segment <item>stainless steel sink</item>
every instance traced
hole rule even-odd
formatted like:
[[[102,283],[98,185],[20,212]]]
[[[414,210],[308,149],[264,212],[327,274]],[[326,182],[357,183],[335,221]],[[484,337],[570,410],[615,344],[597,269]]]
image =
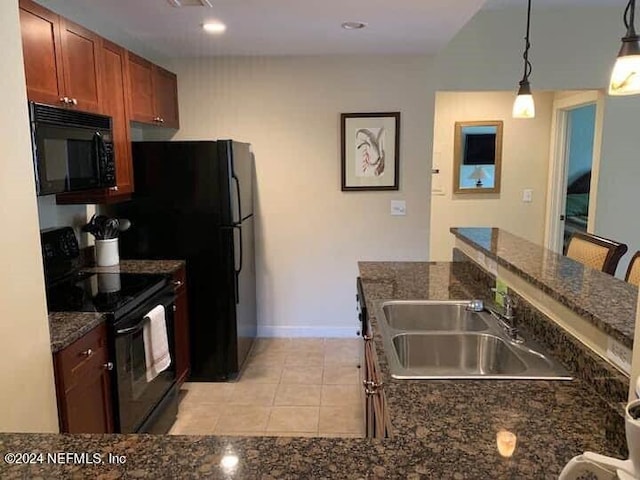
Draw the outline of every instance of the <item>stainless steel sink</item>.
[[[571,375],[558,363],[545,353],[541,346],[530,339],[525,339],[523,343],[514,342],[505,332],[496,319],[486,312],[475,312],[467,310],[470,301],[389,301],[376,303],[376,314],[392,377],[399,379],[510,379],[571,380]]]
[[[382,321],[386,321],[390,327],[399,330],[457,331],[485,331],[489,328],[479,313],[467,309],[468,302],[461,302],[451,301],[445,302],[423,301],[419,302],[409,301],[393,301],[385,303],[383,307],[384,315]]]
[[[472,333],[474,334],[401,334],[393,337],[393,344],[400,363],[404,368],[410,371],[428,370],[433,372],[433,377],[437,378],[443,375],[454,376],[520,374],[526,370],[526,365],[507,345],[504,341],[494,335]]]

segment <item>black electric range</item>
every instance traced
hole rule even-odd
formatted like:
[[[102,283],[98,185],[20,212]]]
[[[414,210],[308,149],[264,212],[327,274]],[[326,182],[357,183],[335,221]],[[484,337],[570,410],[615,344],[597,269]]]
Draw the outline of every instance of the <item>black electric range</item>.
[[[56,312],[95,312],[112,313],[115,318],[122,316],[153,295],[167,285],[168,281],[164,275],[152,274],[104,273],[78,272],[54,283],[47,288],[47,303],[49,311]]]
[[[169,283],[168,277],[160,274],[98,273],[81,271],[79,246],[72,228],[64,227],[41,231],[41,238],[44,264],[48,311],[53,312],[96,312],[111,313],[114,318],[118,318],[142,303]]]
[[[65,227],[40,232],[45,273],[48,312],[101,312],[106,316],[111,376],[112,394],[115,408],[114,415],[117,433],[167,433],[177,416],[177,393],[175,365],[173,360],[167,368],[150,377],[147,365],[147,341],[151,330],[149,314],[151,310],[163,307],[167,340],[171,359],[175,359],[174,328],[175,293],[167,275],[158,274],[102,273],[81,271],[79,247],[73,229]]]

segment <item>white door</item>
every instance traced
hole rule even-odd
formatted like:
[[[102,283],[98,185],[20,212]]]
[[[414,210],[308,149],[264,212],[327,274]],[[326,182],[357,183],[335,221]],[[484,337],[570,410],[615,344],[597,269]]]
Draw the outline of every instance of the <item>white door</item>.
[[[563,253],[566,242],[571,234],[576,231],[594,232],[602,130],[604,94],[598,91],[587,91],[561,97],[554,101],[551,136],[550,166],[549,171],[545,237],[546,247],[559,253]]]

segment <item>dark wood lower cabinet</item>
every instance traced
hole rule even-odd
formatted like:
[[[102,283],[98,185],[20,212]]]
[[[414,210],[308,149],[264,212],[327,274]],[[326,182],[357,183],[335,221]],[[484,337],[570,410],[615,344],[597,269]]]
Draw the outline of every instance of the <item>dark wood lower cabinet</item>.
[[[188,377],[190,370],[190,349],[188,303],[185,266],[183,267],[174,274],[173,279],[176,295],[175,305],[176,309],[174,319],[175,358],[177,385],[181,385]]]
[[[54,354],[54,364],[60,428],[61,432],[76,433],[112,433],[114,429],[110,372],[113,366],[109,361],[108,352],[106,326],[101,324],[67,347]]]
[[[364,356],[362,368],[363,383],[365,407],[365,416],[366,436],[372,438],[384,438],[390,436],[390,427],[383,381],[380,373],[374,343],[370,335],[371,329],[368,325],[368,331],[364,336]]]

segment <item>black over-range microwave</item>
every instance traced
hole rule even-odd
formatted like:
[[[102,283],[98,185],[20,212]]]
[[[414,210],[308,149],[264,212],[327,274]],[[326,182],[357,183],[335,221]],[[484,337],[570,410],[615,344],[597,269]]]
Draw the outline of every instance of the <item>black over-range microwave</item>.
[[[29,109],[37,194],[41,196],[56,193],[111,187],[116,185],[116,177],[112,138],[112,122],[111,117],[30,102]]]

